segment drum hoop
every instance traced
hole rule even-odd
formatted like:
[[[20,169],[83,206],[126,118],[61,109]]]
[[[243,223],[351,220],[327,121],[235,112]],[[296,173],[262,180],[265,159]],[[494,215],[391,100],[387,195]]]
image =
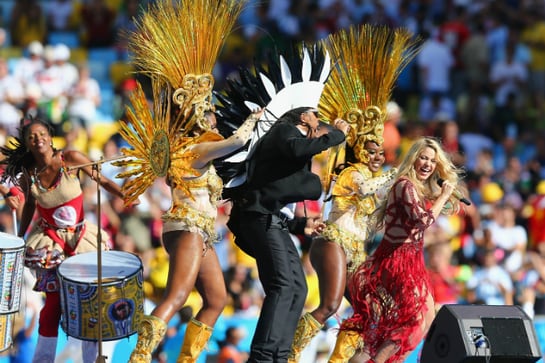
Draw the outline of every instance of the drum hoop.
[[[88,253],[81,254],[77,254],[66,259],[57,267],[57,276],[65,281],[73,281],[71,282],[90,284],[98,283],[98,279],[92,282],[83,282],[70,277],[63,275],[62,270],[67,266],[71,265],[71,261],[73,261],[78,258]],[[141,259],[137,255],[127,252],[113,250],[111,251],[101,251],[105,253],[124,254],[129,255],[134,259],[134,262],[138,262],[138,268],[128,275],[119,278],[114,281],[124,281],[133,277],[143,271],[143,264]],[[106,280],[111,278],[103,278],[102,284],[104,284]],[[134,265],[127,265],[127,267],[134,267]]]
[[[23,251],[25,250],[25,246],[23,243],[23,245],[15,247],[0,248],[0,255],[3,252],[10,252],[15,251],[13,252]]]
[[[112,278],[103,278],[103,281],[101,281],[101,286],[110,286],[119,284],[120,282],[124,282],[130,280],[136,276],[143,271],[143,267],[141,265],[138,270],[131,274],[127,276],[116,279]],[[91,285],[98,284],[98,279],[91,282],[74,280],[76,279],[66,277],[58,272],[57,270],[57,274],[60,280],[74,283],[80,285]]]

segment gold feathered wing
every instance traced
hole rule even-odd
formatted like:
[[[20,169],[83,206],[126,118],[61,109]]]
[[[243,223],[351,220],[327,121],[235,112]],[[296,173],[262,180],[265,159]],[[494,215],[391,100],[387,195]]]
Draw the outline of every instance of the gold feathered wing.
[[[139,82],[137,88],[129,97],[130,104],[127,108],[127,123],[120,122],[120,134],[129,144],[132,148],[122,148],[121,153],[129,158],[112,163],[127,170],[119,173],[116,177],[127,179],[122,188],[124,195],[124,200],[127,205],[132,203],[151,186],[157,177],[163,177],[168,176],[179,183],[179,187],[189,193],[189,189],[184,187],[182,180],[182,175],[196,174],[190,163],[198,156],[187,150],[180,152],[196,141],[190,138],[180,138],[175,129],[168,128],[170,120],[170,104],[166,102],[159,102],[162,96],[160,82],[153,81],[154,106],[152,112],[147,98]]]

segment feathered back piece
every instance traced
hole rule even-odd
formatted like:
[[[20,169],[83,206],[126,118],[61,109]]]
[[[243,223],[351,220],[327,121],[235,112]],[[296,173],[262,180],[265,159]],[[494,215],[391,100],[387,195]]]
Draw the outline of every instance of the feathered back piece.
[[[182,180],[183,175],[191,174],[194,170],[190,166],[192,160],[197,156],[190,152],[179,152],[193,140],[180,137],[176,130],[168,128],[171,116],[169,99],[170,93],[164,91],[164,84],[156,79],[152,78],[153,100],[153,113],[150,107],[147,97],[139,82],[136,90],[132,92],[129,99],[130,105],[126,110],[127,123],[120,122],[120,134],[131,146],[131,148],[123,148],[121,153],[130,159],[114,162],[113,164],[127,169],[116,176],[129,179],[123,184],[124,203],[128,205],[135,201],[147,188],[151,186],[157,177],[164,177],[168,175],[172,182],[176,182],[179,188],[189,193],[189,189],[184,187]],[[188,113],[184,119],[189,118]]]
[[[331,60],[328,54],[320,44],[315,44],[311,46],[294,44],[285,54],[276,54],[267,59],[264,65],[256,63],[252,69],[240,69],[239,74],[239,79],[228,79],[226,89],[215,94],[219,102],[216,113],[220,132],[225,136],[231,135],[249,115],[253,109],[264,108],[266,109],[254,130],[248,146],[222,160],[217,160],[215,164],[218,174],[225,180],[225,189],[237,187],[246,181],[245,168],[244,162],[252,155],[253,149],[258,141],[272,126],[277,120],[287,112],[298,107],[308,107],[317,108],[326,81],[330,73],[331,67]]]
[[[210,127],[204,119],[204,111],[213,109],[211,102],[214,79],[211,73],[227,36],[235,23],[246,1],[242,0],[159,0],[149,6],[149,8],[136,23],[137,30],[132,34],[128,49],[134,54],[134,63],[140,72],[157,78],[173,89],[172,96],[174,103],[181,107],[187,104],[187,99],[192,99],[192,118],[176,117],[169,126],[187,134],[195,125],[207,131]]]
[[[368,157],[364,149],[365,142],[371,140],[381,144],[387,105],[397,78],[406,65],[414,58],[419,49],[419,41],[405,28],[392,29],[385,26],[365,24],[338,31],[322,41],[325,47],[336,62],[322,94],[319,105],[320,113],[330,120],[342,118],[351,124],[351,130],[347,137],[346,144],[354,150],[354,156],[361,162],[368,162]],[[344,150],[336,150],[339,152],[331,152],[325,186],[329,188],[333,169]]]

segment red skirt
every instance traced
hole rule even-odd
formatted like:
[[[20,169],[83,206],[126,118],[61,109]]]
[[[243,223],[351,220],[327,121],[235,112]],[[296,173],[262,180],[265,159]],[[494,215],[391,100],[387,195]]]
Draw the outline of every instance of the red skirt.
[[[427,310],[426,302],[431,292],[430,282],[425,265],[422,247],[422,241],[415,243],[402,243],[392,244],[387,241],[383,240],[373,255],[357,269],[349,283],[354,315],[343,322],[341,329],[357,331],[362,337],[365,345],[364,350],[374,357],[382,345],[387,342],[393,342],[400,348],[387,362],[396,362],[407,353],[415,349],[421,340],[423,318]]]

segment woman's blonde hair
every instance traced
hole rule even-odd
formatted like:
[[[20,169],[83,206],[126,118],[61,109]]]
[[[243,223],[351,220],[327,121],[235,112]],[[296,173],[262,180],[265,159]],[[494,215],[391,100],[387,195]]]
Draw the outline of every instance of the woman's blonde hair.
[[[423,137],[414,142],[401,163],[398,168],[398,172],[396,176],[396,180],[403,178],[409,179],[413,184],[420,198],[435,201],[441,192],[441,188],[438,183],[440,179],[451,183],[455,185],[459,183],[461,171],[453,164],[448,155],[443,149],[440,144],[435,138],[427,137]],[[414,164],[421,154],[426,148],[430,148],[435,151],[436,168],[431,176],[424,181],[418,180]],[[453,214],[460,210],[460,201],[452,194],[441,213],[444,214]],[[381,228],[383,223],[387,205],[387,200],[376,210],[373,219],[377,225],[377,228]]]
[[[438,183],[438,180],[448,181],[456,185],[459,181],[459,176],[460,172],[452,162],[448,155],[443,149],[439,142],[434,138],[428,137],[424,137],[414,142],[398,168],[397,179],[405,177],[413,183],[417,191],[419,196],[430,200],[434,200],[439,196],[441,189]],[[424,181],[420,181],[417,177],[416,171],[414,167],[415,162],[426,148],[430,148],[435,151],[436,168],[432,176]],[[456,200],[453,196],[451,201],[455,202]]]

